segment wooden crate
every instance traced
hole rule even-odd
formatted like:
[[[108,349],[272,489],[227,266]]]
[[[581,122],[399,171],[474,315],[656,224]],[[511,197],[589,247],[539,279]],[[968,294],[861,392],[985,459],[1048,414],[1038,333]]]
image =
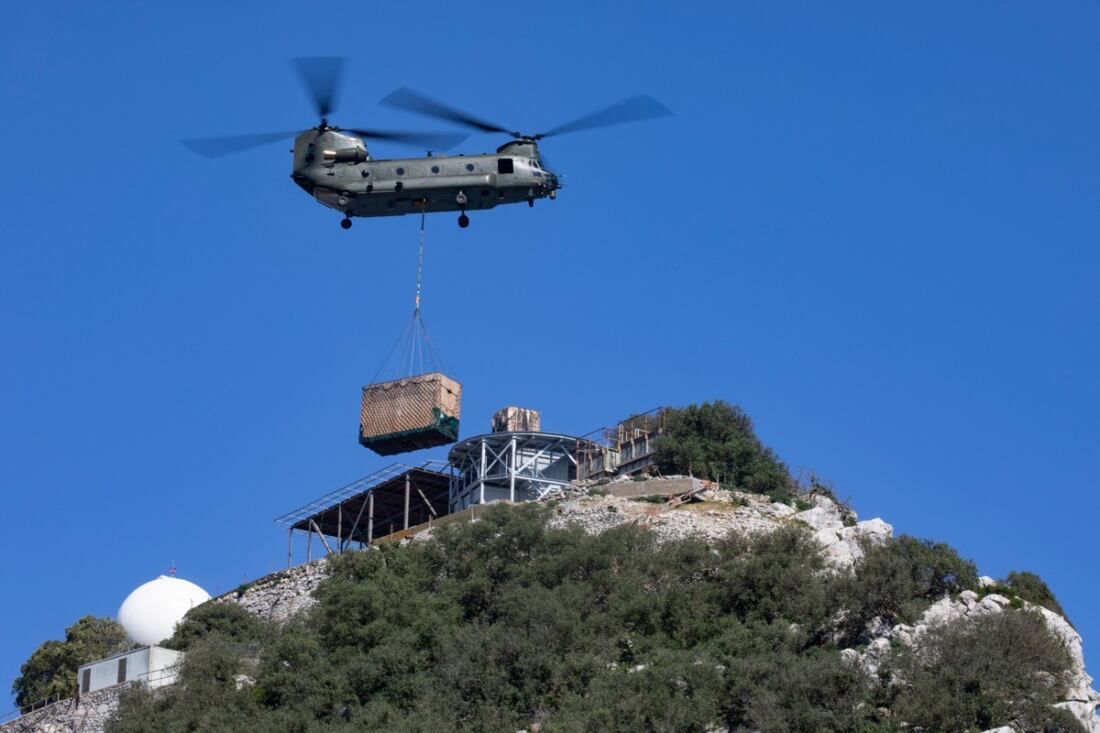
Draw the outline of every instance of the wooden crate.
[[[362,445],[381,455],[390,455],[448,444],[457,441],[461,406],[461,384],[440,372],[431,372],[422,375],[363,386],[359,440]]]

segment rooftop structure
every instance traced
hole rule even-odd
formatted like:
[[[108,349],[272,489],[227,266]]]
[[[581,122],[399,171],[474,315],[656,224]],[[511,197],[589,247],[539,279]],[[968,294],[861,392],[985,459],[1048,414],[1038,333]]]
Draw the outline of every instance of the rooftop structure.
[[[664,408],[657,408],[630,416],[613,427],[599,429],[586,435],[578,457],[578,479],[593,479],[619,475],[632,475],[642,473],[654,465],[656,456],[656,439],[664,427]]]
[[[537,432],[495,432],[467,439],[452,447],[449,456],[452,472],[450,484],[450,511],[456,512],[472,505],[504,500],[512,502],[538,500],[561,491],[577,478],[577,453],[583,439],[562,434]]]
[[[184,653],[153,645],[135,649],[80,666],[77,673],[78,694],[83,695],[120,684],[139,682],[151,687],[159,687],[174,683],[178,675],[178,667],[183,658]]]
[[[342,552],[354,543],[363,546],[383,537],[448,513],[448,497],[450,478],[447,464],[441,461],[429,461],[419,466],[394,464],[340,488],[275,520],[288,528],[288,564],[293,562],[293,541],[295,532],[307,533],[307,561],[312,559],[313,538],[315,534],[329,553]],[[331,545],[326,537],[335,540]]]
[[[536,410],[514,406],[506,406],[492,416],[491,427],[491,432],[539,432],[541,427],[541,420],[540,413]]]

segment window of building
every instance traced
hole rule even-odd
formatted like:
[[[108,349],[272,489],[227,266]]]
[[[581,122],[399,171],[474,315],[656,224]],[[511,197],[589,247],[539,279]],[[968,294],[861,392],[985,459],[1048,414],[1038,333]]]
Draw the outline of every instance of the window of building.
[[[433,165],[431,168],[431,172],[434,174],[438,174],[440,171],[439,167]]]
[[[87,668],[83,670],[81,678],[81,693],[84,694],[88,692],[90,688],[90,681],[91,669]]]
[[[406,170],[402,167],[398,167],[395,171],[398,176],[404,175],[405,171]]]
[[[125,682],[127,678],[126,676],[127,668],[127,657],[122,657],[124,658],[119,659],[118,666],[118,673],[117,682],[120,683]]]
[[[510,174],[514,172],[514,166],[513,159],[509,158],[500,158],[498,161],[498,173],[505,174]]]
[[[474,165],[469,163],[467,163],[465,167],[467,171],[472,172],[474,169]]]

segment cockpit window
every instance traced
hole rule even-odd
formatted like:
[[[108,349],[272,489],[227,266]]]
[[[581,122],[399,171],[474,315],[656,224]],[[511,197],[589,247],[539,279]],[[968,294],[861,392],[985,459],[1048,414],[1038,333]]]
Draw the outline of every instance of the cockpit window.
[[[498,158],[498,173],[505,174],[510,174],[514,173],[514,164],[512,158]]]

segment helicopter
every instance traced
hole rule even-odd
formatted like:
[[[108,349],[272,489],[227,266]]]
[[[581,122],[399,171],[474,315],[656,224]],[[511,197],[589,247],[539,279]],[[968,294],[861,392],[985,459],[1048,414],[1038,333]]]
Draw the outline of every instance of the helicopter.
[[[525,134],[479,119],[405,87],[382,98],[381,105],[451,122],[477,132],[507,134],[511,139],[492,153],[473,155],[433,155],[432,149],[446,151],[464,141],[469,134],[453,132],[419,132],[342,128],[330,125],[345,60],[339,57],[313,57],[292,59],[321,120],[317,126],[301,132],[283,132],[185,140],[184,145],[201,156],[218,157],[294,137],[291,179],[321,204],[344,214],[340,226],[350,230],[353,217],[397,216],[414,213],[459,212],[458,226],[469,227],[468,211],[490,209],[503,204],[527,202],[531,207],[538,198],[554,199],[562,186],[561,177],[547,167],[537,145],[544,137],[670,115],[670,111],[648,96],[639,95],[537,134]],[[366,148],[366,140],[388,141],[428,148],[427,156],[411,158],[374,159]]]

